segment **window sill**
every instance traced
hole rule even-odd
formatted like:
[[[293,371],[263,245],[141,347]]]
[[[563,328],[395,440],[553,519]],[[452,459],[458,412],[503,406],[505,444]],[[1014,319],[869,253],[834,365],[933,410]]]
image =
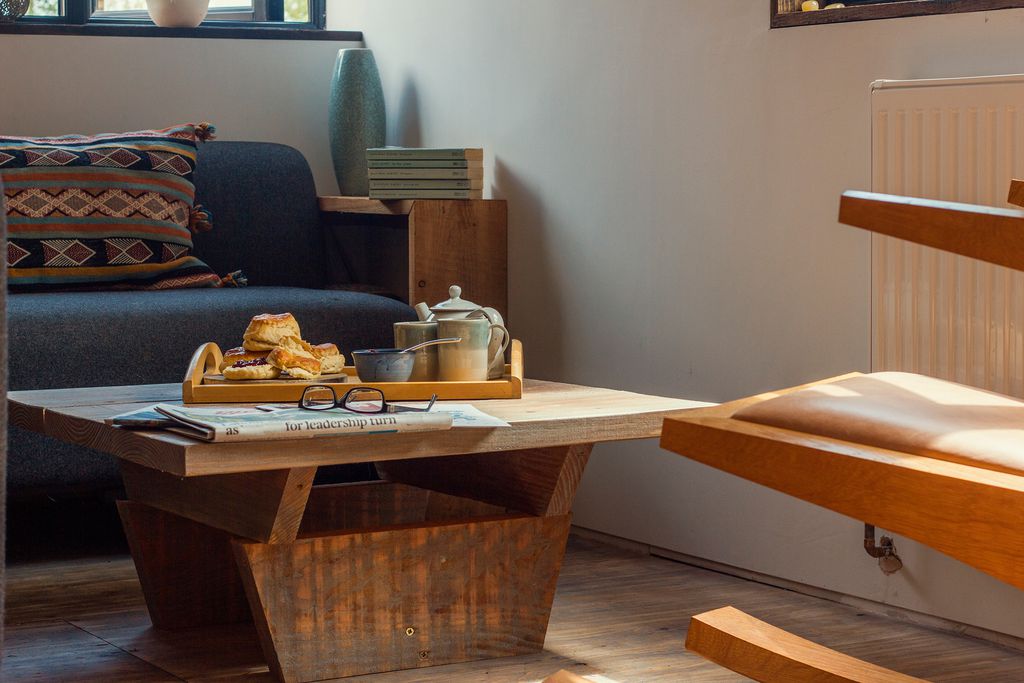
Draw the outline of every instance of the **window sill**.
[[[798,11],[781,13],[773,12],[771,19],[771,28],[778,28],[905,17],[1006,9],[1020,7],[1024,4],[1021,0],[947,0],[940,2],[929,0],[909,0],[905,2],[894,2],[875,5],[853,6],[844,8],[803,12]],[[822,6],[828,3],[822,1]]]
[[[304,40],[360,42],[364,39],[361,31],[344,31],[326,30],[306,27],[291,27],[280,24],[274,25],[220,26],[213,22],[203,24],[195,28],[164,28],[145,23],[106,23],[70,24],[36,21],[27,21],[0,25],[0,34],[92,36],[140,37],[195,38],[279,40]]]

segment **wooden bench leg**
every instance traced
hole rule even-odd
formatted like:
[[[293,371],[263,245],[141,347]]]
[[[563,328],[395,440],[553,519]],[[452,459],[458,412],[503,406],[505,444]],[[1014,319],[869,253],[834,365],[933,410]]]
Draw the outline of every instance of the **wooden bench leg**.
[[[926,683],[920,679],[907,676],[835,651],[802,638],[768,624],[732,607],[724,607],[691,617],[686,643],[688,649],[726,668],[758,681],[769,683],[813,682],[834,683],[844,682],[859,683]]]
[[[568,515],[539,517],[515,514],[361,529],[305,534],[293,543],[267,544],[235,539],[235,555],[271,672],[287,683],[310,681],[536,652],[542,648],[570,523]]]

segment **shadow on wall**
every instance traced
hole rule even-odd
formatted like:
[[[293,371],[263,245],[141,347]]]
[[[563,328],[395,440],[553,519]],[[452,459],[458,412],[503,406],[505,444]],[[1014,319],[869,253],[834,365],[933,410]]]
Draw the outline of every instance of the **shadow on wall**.
[[[547,238],[544,210],[535,193],[503,161],[495,157],[492,183],[492,198],[507,200],[509,217],[509,310],[506,317],[511,321],[511,334],[524,342],[524,360],[531,378],[567,381],[564,375],[565,347],[572,342],[572,331],[565,329],[566,319],[563,297],[553,250]]]
[[[390,143],[410,147],[417,147],[422,146],[422,137],[419,98],[418,92],[412,79],[406,77],[398,102],[398,107],[393,118],[394,123],[388,138]]]
[[[565,324],[563,293],[553,257],[555,251],[547,241],[544,211],[535,193],[521,181],[511,169],[499,159],[495,158],[492,182],[492,198],[508,200],[509,209],[509,311],[504,311],[506,320],[511,322],[513,336],[524,341],[530,378],[568,380],[564,373],[565,346],[573,341],[571,331],[562,328]],[[395,111],[389,115],[388,144],[415,147],[423,145],[419,96],[414,80],[405,78]]]

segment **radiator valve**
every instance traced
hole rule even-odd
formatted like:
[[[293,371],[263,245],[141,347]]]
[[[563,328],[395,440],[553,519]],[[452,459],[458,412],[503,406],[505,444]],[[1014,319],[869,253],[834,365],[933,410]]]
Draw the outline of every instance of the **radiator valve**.
[[[865,523],[864,534],[864,548],[868,555],[878,559],[879,568],[886,575],[891,575],[902,569],[903,564],[896,552],[892,538],[887,536],[882,536],[876,545],[875,536],[875,526]]]

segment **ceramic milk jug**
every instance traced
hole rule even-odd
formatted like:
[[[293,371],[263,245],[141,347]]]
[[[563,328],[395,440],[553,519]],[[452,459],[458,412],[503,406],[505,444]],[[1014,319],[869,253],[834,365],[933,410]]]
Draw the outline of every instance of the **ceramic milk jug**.
[[[500,313],[493,308],[481,306],[465,299],[461,298],[462,288],[457,285],[452,285],[449,289],[450,299],[428,308],[425,303],[417,304],[415,308],[421,320],[432,320],[481,317],[487,319],[493,324],[505,325]],[[495,330],[489,342],[489,357],[494,359],[489,368],[488,379],[500,379],[504,373],[504,356],[497,351],[504,345],[504,334],[499,330]]]

